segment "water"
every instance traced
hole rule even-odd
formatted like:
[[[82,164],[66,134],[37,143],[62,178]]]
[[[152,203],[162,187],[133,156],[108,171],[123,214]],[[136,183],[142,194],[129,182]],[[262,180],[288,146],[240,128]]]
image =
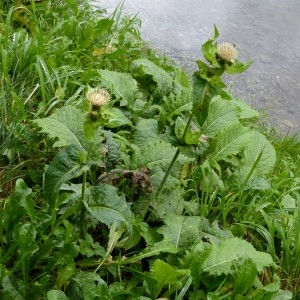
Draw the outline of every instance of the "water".
[[[216,24],[220,33],[219,41],[226,41],[234,43],[239,51],[239,60],[246,62],[253,59],[253,65],[245,73],[229,78],[233,85],[233,94],[243,99],[259,110],[267,113],[269,121],[283,132],[298,132],[300,127],[300,9],[300,0],[294,0],[212,0],[208,1],[200,0],[125,0],[124,12],[132,14],[138,13],[142,21],[142,35],[144,39],[150,42],[153,47],[162,50],[175,59],[185,68],[190,71],[196,69],[195,59],[201,58],[200,47],[209,38],[213,36],[213,25]],[[119,0],[94,0],[95,5],[112,11],[119,4]]]

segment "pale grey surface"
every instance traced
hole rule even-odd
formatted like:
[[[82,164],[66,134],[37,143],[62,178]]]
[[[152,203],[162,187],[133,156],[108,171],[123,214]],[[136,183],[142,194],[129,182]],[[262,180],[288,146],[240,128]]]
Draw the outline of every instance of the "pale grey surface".
[[[240,51],[239,59],[244,62],[250,60],[254,61],[251,67],[244,74],[232,77],[228,79],[234,83],[233,94],[240,97],[260,110],[266,110],[271,122],[284,132],[290,130],[294,132],[299,131],[300,125],[300,0],[182,0],[125,0],[124,11],[131,14],[138,13],[142,21],[142,35],[145,40],[150,41],[152,46],[166,52],[190,71],[196,68],[194,61],[201,56],[200,50],[201,46],[208,38],[213,36],[213,25],[216,24],[220,33],[219,41],[226,41],[234,43]],[[95,0],[95,5],[112,11],[118,4],[119,0]]]

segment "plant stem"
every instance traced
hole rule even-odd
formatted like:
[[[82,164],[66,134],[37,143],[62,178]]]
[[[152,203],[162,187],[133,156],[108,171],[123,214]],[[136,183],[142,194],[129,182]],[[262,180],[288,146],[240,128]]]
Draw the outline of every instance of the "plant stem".
[[[80,220],[80,233],[82,238],[85,238],[86,234],[86,226],[85,221],[86,211],[86,207],[84,206],[85,196],[86,184],[87,172],[85,172],[83,173],[82,188],[82,196],[81,200],[82,204],[81,205]]]
[[[156,198],[159,195],[163,188],[166,182],[171,170],[173,167],[180,153],[180,149],[178,147],[177,150],[169,166],[161,183],[156,194]],[[181,138],[181,140],[184,144],[184,142],[194,115],[194,108],[191,113],[187,123],[183,134]],[[208,83],[206,83],[205,87],[202,94],[201,101],[201,106],[203,106],[205,96],[206,96],[207,91],[208,87]]]
[[[83,174],[82,183],[81,202],[80,221],[80,233],[82,238],[85,238],[86,234],[86,225],[85,221],[86,213],[86,208],[84,204],[85,199],[86,195],[86,186],[87,176],[87,172],[86,170]],[[91,143],[86,160],[88,162],[89,159],[91,155],[93,147],[93,143]]]
[[[176,152],[169,166],[161,183],[156,194],[156,198],[158,196],[164,186],[171,171],[180,153],[180,149],[178,147],[176,151]],[[193,112],[192,112],[189,118],[185,128],[184,132],[182,136],[181,141],[184,142],[186,136],[192,120],[193,116]]]

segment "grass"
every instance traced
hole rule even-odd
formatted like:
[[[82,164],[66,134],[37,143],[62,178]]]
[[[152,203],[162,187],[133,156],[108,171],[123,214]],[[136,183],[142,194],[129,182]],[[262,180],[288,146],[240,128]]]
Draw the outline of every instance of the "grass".
[[[161,57],[145,44],[139,33],[140,21],[135,17],[123,16],[121,5],[109,17],[104,10],[95,11],[86,2],[73,0],[59,1],[2,2],[0,20],[0,83],[3,88],[0,93],[0,197],[1,201],[0,224],[0,294],[3,299],[128,299],[247,299],[295,299],[299,298],[300,206],[300,136],[284,136],[256,124],[257,113],[245,103],[231,95],[221,78],[223,74],[241,73],[250,66],[237,60],[229,63],[216,56],[218,32],[202,46],[203,60],[197,61],[199,69],[190,77],[166,57]],[[87,91],[106,89],[112,97],[107,105],[98,108],[89,101]]]

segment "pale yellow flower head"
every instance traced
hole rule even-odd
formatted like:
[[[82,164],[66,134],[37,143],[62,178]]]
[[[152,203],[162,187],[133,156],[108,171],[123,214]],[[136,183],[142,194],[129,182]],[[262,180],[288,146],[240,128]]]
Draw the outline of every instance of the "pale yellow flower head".
[[[105,105],[109,103],[111,99],[110,93],[105,89],[101,88],[95,88],[89,90],[86,95],[87,99],[91,102],[93,106],[97,106],[100,107]]]
[[[220,59],[224,60],[224,61],[233,63],[235,59],[236,59],[238,55],[238,51],[233,43],[223,42],[217,46],[217,53]]]

